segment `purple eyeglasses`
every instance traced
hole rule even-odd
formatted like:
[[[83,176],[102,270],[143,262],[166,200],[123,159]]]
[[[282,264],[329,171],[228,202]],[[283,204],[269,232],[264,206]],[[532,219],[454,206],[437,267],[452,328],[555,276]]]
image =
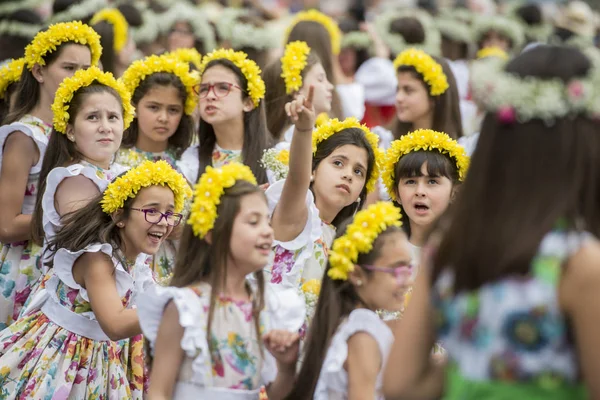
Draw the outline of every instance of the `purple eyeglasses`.
[[[365,269],[371,271],[375,271],[387,273],[391,274],[395,276],[398,282],[401,282],[409,278],[412,274],[412,270],[413,266],[409,264],[410,265],[403,265],[395,267],[380,267],[369,265],[360,264],[360,266]]]
[[[158,224],[164,218],[169,226],[176,227],[180,223],[183,216],[182,214],[169,212],[163,213],[155,209],[145,209],[129,208],[132,210],[143,212],[145,215],[145,220],[152,224]]]

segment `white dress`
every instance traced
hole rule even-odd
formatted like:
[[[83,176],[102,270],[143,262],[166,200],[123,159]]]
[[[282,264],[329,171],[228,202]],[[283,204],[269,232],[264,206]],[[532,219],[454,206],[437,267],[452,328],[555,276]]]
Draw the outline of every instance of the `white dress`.
[[[199,178],[199,160],[198,151],[199,145],[194,145],[185,150],[180,159],[177,163],[177,167],[188,181],[192,185],[196,184]],[[223,149],[216,144],[212,154],[212,163],[213,167],[217,168],[232,162],[237,162],[242,163],[242,150],[231,150]]]
[[[357,309],[352,311],[346,320],[341,323],[333,337],[322,367],[316,387],[314,396],[314,400],[342,400],[348,398],[348,374],[344,368],[344,364],[348,356],[348,341],[355,333],[365,332],[374,338],[378,345],[382,361],[381,368],[377,377],[376,390],[376,399],[384,399],[382,392],[382,375],[394,338],[390,328],[379,318],[375,312],[365,309]]]
[[[179,371],[172,399],[181,400],[212,399],[227,400],[258,400],[261,385],[267,385],[276,378],[277,372],[275,359],[265,350],[262,355],[252,315],[252,302],[235,300],[217,295],[210,336],[207,335],[208,313],[212,288],[205,282],[196,286],[183,288],[169,287],[156,287],[141,295],[138,311],[142,330],[154,351],[157,336],[164,309],[172,299],[179,313],[179,324],[185,329],[180,344],[185,353],[184,359]],[[274,292],[265,286],[265,308],[260,314],[260,330],[265,333],[275,329],[280,329],[297,332],[304,321],[305,310],[302,300],[294,290]]]

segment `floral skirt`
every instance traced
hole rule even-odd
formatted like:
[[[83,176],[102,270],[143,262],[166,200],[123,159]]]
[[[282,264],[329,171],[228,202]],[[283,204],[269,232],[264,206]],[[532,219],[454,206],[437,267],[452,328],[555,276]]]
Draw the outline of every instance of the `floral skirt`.
[[[80,399],[117,400],[142,399],[147,385],[147,371],[145,367],[143,337],[139,335],[133,338],[116,342],[110,341],[97,341],[77,335],[51,322],[42,312],[38,311],[18,320],[0,333],[0,399]]]
[[[32,286],[37,282],[41,275],[39,261],[42,249],[31,242],[25,241],[16,243],[6,244],[0,243],[0,330],[5,328],[18,318],[20,311],[25,303],[30,294]]]

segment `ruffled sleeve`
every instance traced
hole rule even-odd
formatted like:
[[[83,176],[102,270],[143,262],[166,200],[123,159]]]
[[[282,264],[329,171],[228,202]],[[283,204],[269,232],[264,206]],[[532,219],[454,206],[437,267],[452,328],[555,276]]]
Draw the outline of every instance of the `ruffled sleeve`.
[[[199,149],[198,145],[187,148],[182,155],[180,159],[177,163],[177,167],[188,181],[193,185],[196,183],[199,177],[199,158],[198,153]]]
[[[134,282],[134,288],[131,303],[136,307],[139,303],[139,296],[143,293],[153,288],[157,283],[154,275],[147,261],[149,256],[147,254],[141,253],[136,259],[135,265],[130,272]]]
[[[340,84],[336,85],[336,90],[339,95],[341,100],[342,110],[344,118],[350,117],[354,117],[361,121],[365,112],[365,93],[364,88],[360,83],[352,82],[354,83]]]
[[[93,168],[77,164],[66,167],[58,167],[51,170],[47,177],[47,185],[42,198],[43,221],[43,225],[46,241],[49,241],[58,231],[62,225],[60,216],[55,207],[55,196],[58,186],[63,180],[77,176],[82,175],[91,180],[98,188],[101,193],[105,190],[109,182],[97,176],[97,172]]]
[[[8,125],[0,126],[0,167],[1,169],[3,152],[5,142],[9,135],[17,131],[22,132],[29,137],[32,138],[39,150],[40,156],[36,165],[31,168],[30,174],[36,174],[41,171],[41,167],[48,141],[48,137],[46,137],[41,128],[40,128],[19,122],[15,122]]]
[[[188,288],[180,288],[155,286],[139,296],[138,313],[142,332],[150,342],[153,353],[158,332],[165,308],[170,301],[174,302],[179,314],[179,324],[185,330],[181,342],[181,346],[187,357],[192,358],[193,382],[203,386],[212,386],[212,369],[207,334],[207,311],[210,294],[199,296],[192,290]]]
[[[396,72],[394,68],[391,60],[377,57],[373,57],[362,64],[357,71],[355,75],[355,82],[362,85],[364,88],[366,102],[376,105],[393,105],[395,102],[397,82]]]
[[[76,282],[73,276],[73,266],[77,259],[85,253],[94,253],[101,252],[111,257],[115,265],[115,276],[117,291],[120,297],[124,297],[128,291],[133,289],[134,282],[131,276],[126,272],[121,263],[112,258],[113,249],[110,244],[92,244],[81,250],[74,252],[64,249],[59,249],[54,256],[54,275],[68,287],[79,290],[80,297],[89,302],[87,291]]]

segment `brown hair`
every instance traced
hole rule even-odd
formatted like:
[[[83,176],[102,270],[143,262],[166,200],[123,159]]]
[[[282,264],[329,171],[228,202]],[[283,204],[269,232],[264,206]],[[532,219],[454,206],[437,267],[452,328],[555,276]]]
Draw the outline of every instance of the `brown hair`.
[[[137,108],[139,103],[149,90],[156,86],[169,87],[174,87],[177,91],[182,107],[184,107],[187,99],[187,89],[178,77],[172,73],[158,72],[147,76],[141,81],[132,94],[132,104]],[[192,139],[195,132],[192,117],[184,113],[174,134],[168,140],[168,146],[175,150],[175,154],[177,158],[191,145]],[[125,131],[122,143],[122,147],[127,148],[135,147],[139,134],[139,126],[137,117],[133,119],[129,128]]]
[[[313,21],[299,21],[292,29],[287,40],[287,43],[295,41],[303,41],[307,43],[311,50],[311,52],[315,52],[318,56],[323,67],[326,73],[327,79],[335,86],[337,82],[334,75],[333,65],[334,59],[331,40],[330,36],[326,28],[320,23]],[[329,116],[337,118],[343,118],[341,100],[335,89],[332,93],[332,107]]]
[[[561,223],[571,230],[583,229],[597,236],[600,232],[600,143],[597,130],[598,122],[581,114],[557,119],[550,126],[538,118],[523,123],[503,124],[494,113],[488,113],[484,119],[477,149],[471,160],[471,168],[453,210],[453,215],[433,263],[433,280],[437,279],[443,269],[455,271],[455,291],[474,290],[487,283],[512,275],[525,275],[544,235]],[[525,52],[508,63],[505,71],[523,78],[530,76],[545,80],[558,79],[565,82],[586,76],[593,64],[578,49],[558,46],[539,46]]]
[[[236,50],[243,52],[247,54],[248,58],[256,62],[256,63],[262,70],[266,65],[269,58],[269,49],[262,49],[255,47],[247,46],[233,48]],[[251,25],[255,27],[264,29],[264,20],[258,16],[254,15],[240,15],[236,20],[236,22]]]
[[[40,246],[43,244],[44,238],[42,200],[47,184],[46,179],[51,170],[57,167],[62,167],[70,164],[79,162],[82,158],[76,147],[75,143],[71,142],[66,135],[59,132],[53,129],[51,133],[43,160],[39,177],[39,184],[34,211],[32,216],[31,231],[32,241]],[[93,94],[104,93],[111,93],[121,104],[121,99],[119,95],[113,88],[98,83],[94,83],[86,87],[83,87],[74,93],[73,98],[69,104],[70,119],[70,123],[73,124],[77,116],[87,97]]]
[[[342,321],[360,304],[364,303],[349,280],[333,280],[327,275],[331,266],[328,262],[323,278],[321,288],[314,315],[305,343],[303,361],[292,392],[285,399],[312,399],[318,380],[331,340]],[[390,227],[380,234],[373,243],[373,247],[369,253],[359,253],[356,265],[372,264],[379,256],[384,242],[383,238],[392,233],[400,231],[398,227]],[[348,218],[342,225],[336,234],[336,238],[343,235],[348,225],[352,222],[352,218]],[[362,269],[367,276],[371,275],[370,271]]]
[[[442,34],[442,41],[441,45],[442,55],[447,59],[454,61],[460,60],[464,60],[468,59],[469,55],[469,45],[468,43],[455,40],[447,36]]]
[[[264,102],[264,98],[258,106],[248,112],[244,112],[243,118],[244,122],[244,133],[242,153],[242,159],[244,164],[250,167],[259,184],[267,183],[267,175],[265,170],[260,161],[264,151],[270,147],[270,135],[267,128]],[[199,162],[199,177],[204,171],[207,166],[212,165],[212,155],[216,142],[216,137],[212,126],[200,118],[199,131],[199,144],[198,148]],[[244,100],[249,98],[248,82],[241,70],[230,61],[226,59],[216,59],[207,64],[205,71],[214,66],[219,65],[230,69],[236,76],[239,84],[242,89],[241,95]]]
[[[290,119],[285,112],[285,104],[293,100],[293,94],[287,94],[285,82],[281,75],[282,73],[282,65],[280,60],[276,60],[268,65],[263,72],[263,78],[266,87],[266,91],[264,100],[266,105],[267,127],[275,141],[279,142],[282,138],[285,129],[292,124]],[[306,75],[313,66],[321,62],[318,57],[312,50],[307,57],[306,65],[300,74],[303,80]]]
[[[406,72],[411,73],[414,78],[421,81],[428,93],[429,98],[433,103],[433,120],[431,129],[445,133],[455,140],[463,136],[463,132],[460,108],[460,104],[458,90],[454,74],[446,61],[438,57],[432,56],[435,61],[440,64],[447,79],[449,86],[447,90],[442,94],[438,96],[430,96],[430,87],[424,80],[422,75],[412,66],[402,65],[398,68],[397,73]],[[396,115],[393,123],[392,130],[395,140],[406,134],[414,130],[413,122],[401,122]]]
[[[220,203],[217,207],[217,217],[211,232],[211,245],[205,240],[195,236],[191,226],[186,225],[182,236],[170,285],[176,287],[184,287],[204,282],[209,283],[212,289],[209,308],[207,332],[211,332],[212,319],[219,290],[225,287],[227,279],[227,259],[231,253],[231,245],[233,226],[236,218],[240,211],[241,202],[243,197],[251,194],[260,193],[266,199],[262,190],[246,181],[237,181],[232,187],[225,189],[224,193],[220,198]],[[264,307],[264,277],[261,269],[253,274],[257,282],[257,296],[253,298],[253,316],[257,335],[260,339],[259,315]],[[209,346],[212,351],[212,344],[209,340]]]
[[[422,44],[425,42],[426,34],[424,27],[417,18],[407,16],[394,19],[390,24],[389,29],[390,33],[400,35],[402,36],[406,44]]]

